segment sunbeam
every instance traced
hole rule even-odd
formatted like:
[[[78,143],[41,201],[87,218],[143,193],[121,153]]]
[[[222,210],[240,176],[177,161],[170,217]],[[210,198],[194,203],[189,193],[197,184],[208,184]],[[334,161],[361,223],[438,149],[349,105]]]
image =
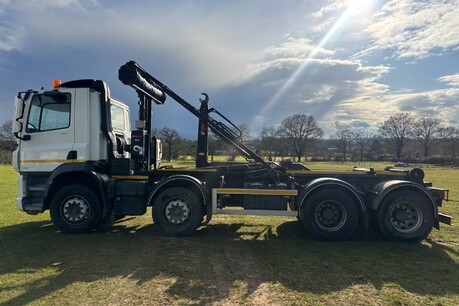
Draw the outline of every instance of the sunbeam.
[[[263,124],[265,116],[293,85],[296,82],[307,67],[325,45],[334,37],[337,32],[343,28],[353,15],[363,7],[361,6],[367,6],[372,1],[365,1],[364,5],[362,1],[354,0],[347,3],[347,7],[338,19],[324,36],[319,43],[309,54],[306,58],[304,58],[302,63],[291,75],[271,99],[260,111],[255,118],[259,124]]]

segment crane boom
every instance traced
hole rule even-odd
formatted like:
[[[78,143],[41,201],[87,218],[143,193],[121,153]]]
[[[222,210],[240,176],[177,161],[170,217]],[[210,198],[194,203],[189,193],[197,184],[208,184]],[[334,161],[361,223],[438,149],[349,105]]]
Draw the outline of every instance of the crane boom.
[[[197,109],[165,85],[150,74],[134,61],[130,61],[120,67],[119,72],[119,77],[120,81],[136,90],[139,96],[146,96],[148,100],[155,102],[157,104],[164,104],[167,95],[173,99],[187,110],[198,118],[200,122],[199,127],[199,134],[205,136],[201,138],[198,134],[198,151],[201,150],[204,152],[198,152],[197,166],[202,167],[207,165],[207,127],[226,143],[234,147],[239,153],[248,159],[252,159],[269,169],[270,167],[262,158],[245,145],[241,139],[240,131],[232,122],[214,108],[208,109],[208,95],[203,93],[206,99],[200,99],[201,103],[200,109]],[[215,113],[232,126],[230,127],[223,122],[217,120],[210,116],[209,113]],[[151,122],[151,118],[146,118],[147,122]],[[201,160],[204,156],[206,161]],[[146,115],[151,116],[151,112]],[[239,135],[235,131],[239,131]]]

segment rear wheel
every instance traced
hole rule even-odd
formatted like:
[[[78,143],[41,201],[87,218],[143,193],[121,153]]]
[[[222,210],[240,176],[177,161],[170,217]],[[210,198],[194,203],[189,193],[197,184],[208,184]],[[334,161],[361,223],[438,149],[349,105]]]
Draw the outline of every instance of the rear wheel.
[[[388,239],[392,241],[409,242],[419,242],[428,236],[432,229],[435,221],[435,213],[433,205],[427,196],[423,196],[417,192],[409,190],[390,193],[383,201],[378,209],[377,216],[378,227],[382,234]]]
[[[203,210],[202,205],[197,195],[189,189],[180,187],[173,187],[165,190],[160,193],[153,204],[152,216],[155,224],[164,235],[171,236],[187,236],[191,234],[200,226],[203,214]]]
[[[351,236],[358,226],[358,211],[355,202],[344,192],[340,190],[330,189],[322,189],[311,196],[304,202],[300,210],[300,220],[307,231],[317,240],[332,241],[344,240]]]
[[[99,222],[101,215],[101,208],[96,194],[89,188],[83,185],[69,185],[60,189],[51,200],[50,207],[50,215],[53,222],[61,231],[71,233],[86,233],[95,229]]]

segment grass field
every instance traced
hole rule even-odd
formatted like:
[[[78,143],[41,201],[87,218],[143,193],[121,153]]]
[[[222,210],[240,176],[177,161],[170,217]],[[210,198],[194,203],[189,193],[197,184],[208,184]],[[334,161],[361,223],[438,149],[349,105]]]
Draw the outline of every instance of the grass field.
[[[208,226],[200,228],[192,237],[178,239],[160,236],[151,220],[150,211],[144,216],[120,220],[111,230],[101,230],[85,235],[69,235],[58,232],[51,223],[48,212],[37,216],[30,216],[17,210],[15,200],[17,192],[16,173],[10,166],[0,166],[0,305],[119,305],[244,304],[264,305],[269,304],[380,305],[459,305],[459,225],[443,226],[441,231],[434,230],[428,238],[419,244],[399,244],[387,242],[378,233],[360,231],[348,241],[336,243],[315,242],[303,230],[295,218],[216,216]],[[450,200],[441,210],[459,219],[459,170],[424,167],[426,178],[437,186],[451,189]],[[350,168],[354,165],[311,164],[312,169],[339,168]],[[383,168],[383,164],[368,165],[364,167]]]

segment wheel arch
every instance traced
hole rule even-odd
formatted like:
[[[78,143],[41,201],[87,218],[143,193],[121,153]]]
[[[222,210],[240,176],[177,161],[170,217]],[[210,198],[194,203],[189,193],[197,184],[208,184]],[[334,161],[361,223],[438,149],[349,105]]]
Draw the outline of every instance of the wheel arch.
[[[88,163],[72,163],[70,164],[64,164],[58,167],[51,175],[48,180],[45,192],[45,209],[49,209],[50,202],[53,194],[55,194],[57,190],[67,185],[74,184],[78,184],[86,186],[92,189],[96,194],[104,212],[108,207],[108,203],[106,193],[107,188],[106,188],[109,178],[106,174],[96,172],[93,166]]]
[[[380,205],[387,197],[395,192],[399,192],[405,190],[413,191],[418,193],[423,196],[424,196],[429,200],[433,207],[436,217],[438,214],[438,209],[435,203],[435,201],[427,190],[418,184],[410,181],[393,180],[389,181],[382,182],[374,186],[373,191],[377,193],[377,195],[374,199],[371,204],[371,208],[377,211]]]
[[[204,207],[207,207],[210,202],[210,198],[209,193],[205,184],[198,179],[192,176],[188,175],[174,175],[168,177],[161,181],[151,190],[149,194],[147,203],[152,206],[154,201],[159,194],[164,190],[171,187],[181,187],[188,188],[198,196],[200,200]]]
[[[335,178],[326,177],[315,179],[308,183],[306,187],[301,191],[297,199],[296,204],[299,210],[303,206],[306,201],[315,193],[328,187],[329,188],[341,190],[345,192],[354,202],[358,211],[359,215],[360,223],[365,229],[369,229],[369,219],[364,201],[358,190],[350,184],[342,180]]]
[[[334,178],[326,178],[318,178],[311,181],[300,193],[297,200],[297,207],[301,207],[306,200],[314,193],[327,187],[334,189],[338,189],[342,190],[354,200],[358,207],[359,211],[363,212],[366,211],[366,208],[363,200],[357,189],[350,184],[342,180]]]

